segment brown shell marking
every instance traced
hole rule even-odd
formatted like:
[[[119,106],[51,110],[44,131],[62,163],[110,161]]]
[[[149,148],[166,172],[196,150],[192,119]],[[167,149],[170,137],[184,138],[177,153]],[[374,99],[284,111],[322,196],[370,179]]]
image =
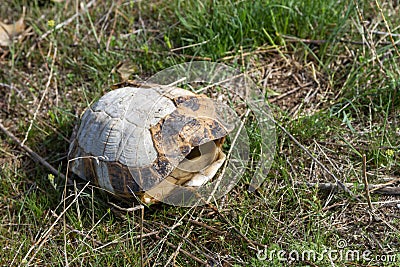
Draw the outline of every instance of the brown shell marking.
[[[74,139],[71,143],[68,156],[71,160],[69,164],[70,164],[70,169],[75,173],[82,178],[90,181],[97,182],[95,168],[89,155],[84,152],[82,148],[80,148],[78,144],[77,139]]]
[[[133,172],[126,166],[118,162],[106,162],[110,182],[114,189],[114,193],[118,195],[125,196],[132,196],[133,193],[141,190],[140,187],[136,181],[141,181],[140,176],[140,171]],[[139,177],[133,177],[134,175]]]
[[[78,146],[77,140],[74,140],[71,146],[70,154],[79,159],[72,159],[70,163],[70,168],[79,176],[84,179],[93,182],[96,186],[101,186],[98,179],[101,176],[98,172],[99,168],[95,167],[106,168],[109,178],[111,184],[113,189],[113,193],[119,196],[126,197],[131,197],[133,192],[137,192],[141,191],[141,188],[136,181],[143,181],[140,176],[141,172],[138,170],[133,170],[118,162],[106,162],[96,159],[91,155],[83,151],[83,149]]]
[[[175,111],[168,115],[157,124],[150,128],[153,140],[154,146],[158,153],[159,157],[154,164],[155,167],[163,177],[170,174],[175,167],[189,154],[192,148],[213,140],[217,140],[226,136],[232,129],[228,129],[224,124],[217,120],[217,112],[213,101],[204,95],[197,95],[195,96],[181,96],[173,99],[177,107]]]

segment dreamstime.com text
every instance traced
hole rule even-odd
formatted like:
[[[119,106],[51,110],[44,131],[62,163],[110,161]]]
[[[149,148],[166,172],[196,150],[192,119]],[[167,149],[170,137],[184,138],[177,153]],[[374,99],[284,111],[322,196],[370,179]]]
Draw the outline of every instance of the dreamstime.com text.
[[[341,239],[337,241],[337,249],[327,248],[319,252],[312,250],[289,250],[269,249],[259,250],[257,254],[257,259],[261,261],[276,261],[276,260],[284,262],[306,261],[317,262],[321,262],[327,259],[334,262],[372,262],[391,263],[396,261],[399,255],[395,254],[375,254],[369,250],[358,250],[346,248],[347,244],[345,240]]]

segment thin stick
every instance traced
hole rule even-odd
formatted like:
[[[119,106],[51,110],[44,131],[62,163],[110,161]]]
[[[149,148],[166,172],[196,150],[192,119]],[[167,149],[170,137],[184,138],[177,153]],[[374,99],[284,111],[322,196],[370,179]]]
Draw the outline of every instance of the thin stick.
[[[375,61],[375,58],[378,63],[382,74],[386,75],[386,72],[383,70],[385,69],[377,53],[376,46],[371,35],[366,33],[368,33],[368,31],[363,14],[359,6],[357,1],[355,1],[355,5],[362,29],[360,29],[360,33],[363,38],[366,42],[368,49],[372,52],[373,56],[372,60]]]
[[[204,203],[215,212],[217,213],[220,218],[233,228],[234,231],[245,241],[249,244],[254,246],[259,247],[266,248],[267,246],[256,241],[254,241],[250,239],[241,232],[234,224],[230,222],[230,220],[223,215],[219,210],[219,209],[210,203]],[[202,199],[203,201],[205,200],[203,199]]]
[[[385,184],[368,184],[368,191],[371,193],[385,195],[400,195],[400,187],[388,186]],[[310,188],[315,187],[319,188],[317,189],[325,192],[336,191],[342,188],[335,183],[324,182],[320,183],[310,183],[298,182],[294,184],[297,187],[303,187],[304,185]],[[346,183],[344,184],[347,188],[351,189],[352,188],[356,188],[355,184],[350,183]]]
[[[148,237],[159,234],[161,232],[159,231],[155,231],[151,232],[148,232],[150,233],[136,235],[132,237],[127,238],[117,241],[119,240],[114,240],[107,243],[95,249],[94,251],[99,251],[108,246],[115,244],[117,244],[130,241],[133,239],[138,239],[146,237]]]
[[[144,206],[142,205],[135,206],[131,208],[124,208],[119,206],[112,202],[108,202],[108,204],[118,209],[119,210],[127,212],[133,212],[140,209],[144,209]]]
[[[181,50],[188,48],[199,46],[204,45],[202,44],[206,44],[210,41],[208,40],[198,43],[184,46],[176,48],[171,49],[170,51],[173,52]]]
[[[92,240],[93,244],[99,246],[103,246],[104,244],[97,240],[92,236],[91,236],[87,233],[85,233],[81,231],[76,229],[70,225],[69,225],[65,223],[65,227],[69,229],[70,231],[75,233],[85,238],[86,239]],[[53,217],[58,218],[59,214],[58,216],[54,211],[51,211]]]
[[[212,59],[208,57],[193,56],[184,54],[179,54],[174,52],[166,51],[154,51],[142,49],[134,48],[135,49],[120,48],[116,47],[112,49],[118,51],[128,51],[140,53],[150,54],[159,55],[178,56],[190,59],[207,61],[211,61]]]
[[[119,13],[118,8],[121,4],[121,0],[119,0],[115,8],[114,15],[114,20],[111,31],[108,38],[106,45],[106,51],[109,51],[109,47],[110,47],[111,40],[115,32],[116,24],[118,19],[118,15]],[[114,2],[112,2],[113,4],[114,6]],[[113,7],[112,5],[111,9]]]
[[[363,165],[362,163],[362,171],[363,181],[365,186],[364,191],[365,189],[365,194],[368,204],[369,207],[372,211],[373,209],[373,207],[371,201],[369,188],[368,183],[367,173],[366,168],[366,156],[364,153],[362,156]]]
[[[26,266],[29,266],[31,262],[35,257],[38,252],[39,252],[41,248],[48,238],[51,232],[54,228],[58,222],[64,215],[67,211],[78,199],[81,194],[84,190],[89,184],[89,181],[76,196],[73,200],[62,212],[56,219],[46,232],[45,231],[38,241],[33,244],[28,251],[21,262],[22,263],[26,263]],[[30,258],[29,261],[27,260],[31,252],[36,248],[35,252],[33,254]]]
[[[342,182],[322,163],[305,147],[292,135],[287,131],[284,127],[274,120],[274,118],[270,117],[273,123],[277,125],[285,134],[289,136],[290,139],[294,142],[308,155],[325,171],[332,177],[334,178],[336,183],[347,193],[351,196],[355,198],[360,201],[358,197],[353,194],[345,185],[343,182]]]
[[[141,211],[140,228],[140,249],[141,263],[141,267],[145,266],[144,265],[144,254],[143,237],[143,229],[144,213],[144,207],[145,206],[141,205]]]
[[[83,9],[80,13],[76,13],[72,16],[66,20],[61,23],[57,24],[54,28],[46,32],[42,35],[39,37],[38,41],[41,41],[53,32],[59,29],[60,29],[74,21],[76,17],[80,16],[82,14],[87,11],[87,9],[93,6],[96,2],[96,0],[93,0],[86,4],[86,9]]]
[[[196,251],[204,250],[202,255],[208,259],[212,260],[216,259],[214,258],[216,257],[211,255],[216,255],[216,253],[211,251],[205,247],[201,245],[197,245],[192,242],[188,237],[190,233],[186,234],[186,237],[178,233],[174,233],[175,236],[183,240],[188,244],[194,248],[196,249]],[[156,223],[156,224],[161,226],[161,228],[169,229],[169,227],[168,226],[163,224],[164,223]],[[223,259],[220,259],[228,266],[232,266],[229,262]],[[170,266],[167,263],[169,262],[163,264],[166,266]],[[172,220],[173,220],[173,218],[169,218]],[[176,265],[175,263],[174,267]]]
[[[373,193],[378,190],[383,189],[389,188],[396,189],[397,189],[398,194],[400,194],[400,187],[388,187],[388,186],[398,182],[400,181],[400,178],[392,177],[393,178],[388,178],[384,177],[383,180],[388,182],[382,184],[374,185],[370,185],[371,188],[371,186],[373,187],[370,191],[370,193]]]
[[[400,34],[394,34],[390,32],[389,34],[389,32],[377,31],[371,31],[371,33],[378,35],[390,35],[394,37],[400,37]]]
[[[52,81],[53,76],[54,64],[56,60],[57,54],[57,47],[54,47],[54,53],[52,59],[51,67],[50,68],[50,72],[47,83],[46,84],[45,91],[44,91],[35,111],[32,119],[30,122],[28,129],[22,142],[22,145],[24,145],[28,138],[28,136],[32,128],[34,121],[35,121],[40,108],[49,90],[51,81]]]
[[[312,84],[312,82],[308,83],[307,83],[301,86],[296,87],[293,89],[284,93],[279,95],[279,96],[272,98],[268,99],[269,103],[273,103],[289,95],[294,93],[300,89],[304,88]]]
[[[9,84],[1,83],[0,81],[0,86],[3,87],[10,88],[8,89],[15,90],[18,94],[19,97],[21,94],[21,90],[20,90],[15,86],[13,84]]]
[[[5,128],[3,124],[0,122],[0,130],[6,134],[9,138],[21,148],[26,151],[29,155],[34,161],[38,162],[48,169],[51,173],[64,179],[66,178],[64,174],[60,172],[51,165],[39,155],[31,149],[26,145],[21,143],[21,141],[9,131]]]
[[[318,45],[328,43],[344,43],[356,45],[368,46],[369,44],[368,42],[364,41],[356,41],[339,39],[331,40],[322,40],[306,39],[300,38],[293,36],[282,35],[284,37],[286,42],[289,42],[293,43],[297,42],[301,42],[305,44],[316,44]],[[393,44],[392,42],[380,42],[379,45],[388,45],[392,44],[395,46],[399,46],[400,44],[397,42]]]
[[[189,252],[181,248],[179,251],[183,253],[186,256],[192,259],[198,263],[199,263],[204,266],[208,265],[206,264],[208,263],[204,261],[195,256]],[[177,246],[167,241],[165,241],[165,244],[175,250],[178,248]],[[154,235],[154,236],[157,240],[161,240],[165,239],[157,235]]]
[[[178,255],[180,251],[183,244],[187,242],[187,239],[191,233],[194,228],[194,227],[192,224],[191,226],[186,234],[186,236],[182,236],[182,240],[183,241],[179,242],[178,246],[176,246],[176,248],[175,252],[172,253],[165,264],[165,266],[169,266],[170,263],[173,259],[173,266],[176,266],[175,262]]]
[[[226,232],[222,231],[211,226],[201,222],[191,219],[184,218],[184,220],[189,222],[195,225],[197,225],[213,232],[217,234],[218,235],[222,236],[226,234]]]
[[[376,0],[375,1],[375,2],[378,8],[384,22],[386,28],[388,32],[389,37],[391,41],[392,45],[394,48],[398,56],[400,56],[400,54],[395,42],[389,26],[385,16],[381,7],[378,1]]]
[[[210,203],[211,201],[214,197],[216,191],[217,191],[220,184],[225,174],[227,167],[228,162],[236,143],[240,133],[241,132],[248,117],[250,113],[250,109],[247,109],[247,110],[244,116],[244,119],[242,120],[237,132],[232,141],[231,146],[227,154],[226,159],[223,165],[223,168],[218,178],[215,182],[215,185],[207,200],[206,199],[206,203]],[[202,196],[201,199],[202,200],[203,200]]]
[[[131,208],[124,208],[117,205],[111,202],[107,202],[111,205],[117,208],[118,209],[128,212],[133,212],[139,209],[141,209],[140,226],[140,235],[139,233],[140,241],[140,266],[143,267],[144,265],[144,255],[143,236],[144,238],[143,231],[144,213],[144,206],[142,205],[134,206]]]

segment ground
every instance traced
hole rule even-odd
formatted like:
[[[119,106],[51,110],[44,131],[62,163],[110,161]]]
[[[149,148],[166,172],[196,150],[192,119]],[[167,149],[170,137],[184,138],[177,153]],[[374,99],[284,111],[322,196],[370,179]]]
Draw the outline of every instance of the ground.
[[[0,122],[9,133],[0,131],[0,244],[0,265],[77,266],[283,266],[399,266],[400,150],[400,108],[399,22],[397,1],[225,1],[95,1],[41,1],[5,1],[0,9],[0,41],[0,64]],[[170,66],[195,60],[223,63],[249,75],[264,94],[274,117],[277,143],[273,162],[262,186],[254,192],[247,191],[252,171],[248,171],[233,189],[222,198],[205,206],[186,208],[162,204],[146,207],[143,211],[104,193],[93,185],[71,176],[67,169],[70,138],[83,110],[124,79],[143,80]],[[254,162],[261,158],[259,146],[261,142],[253,125],[248,125]],[[21,146],[22,142],[60,172],[59,177],[34,159]],[[11,42],[3,27],[15,23],[23,15],[25,27],[17,31]],[[20,139],[20,145],[11,138],[10,133]],[[370,185],[368,198],[365,183]]]

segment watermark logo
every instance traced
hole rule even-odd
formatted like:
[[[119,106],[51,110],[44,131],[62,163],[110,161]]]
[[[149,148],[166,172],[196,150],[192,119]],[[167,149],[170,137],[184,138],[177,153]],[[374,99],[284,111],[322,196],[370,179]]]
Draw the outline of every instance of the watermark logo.
[[[370,250],[352,249],[348,247],[347,241],[343,239],[339,239],[336,243],[336,248],[325,248],[319,251],[311,249],[301,250],[300,249],[286,250],[280,249],[276,247],[272,248],[266,248],[257,252],[257,260],[262,261],[273,261],[290,262],[307,261],[316,263],[325,261],[334,262],[368,262],[391,263],[396,262],[398,254],[375,254]]]

